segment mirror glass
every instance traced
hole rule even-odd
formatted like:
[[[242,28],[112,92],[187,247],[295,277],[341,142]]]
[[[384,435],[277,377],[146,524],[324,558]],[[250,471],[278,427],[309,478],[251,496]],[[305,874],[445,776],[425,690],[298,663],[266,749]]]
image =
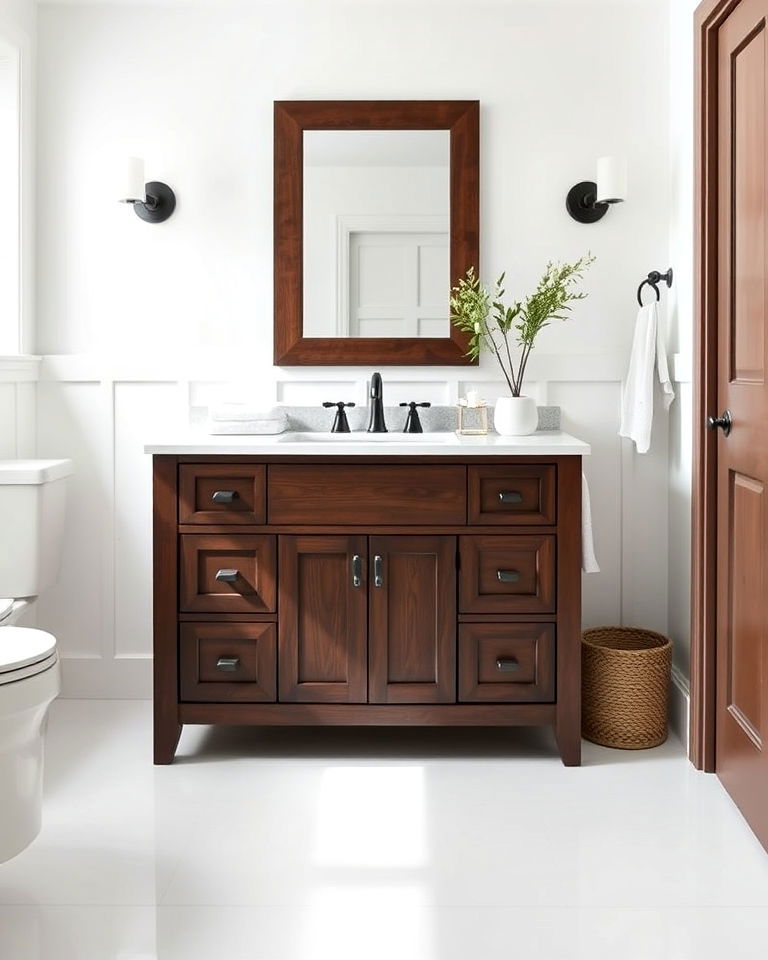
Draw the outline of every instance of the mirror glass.
[[[450,130],[305,130],[303,136],[303,335],[310,338],[331,337],[441,338],[450,336],[449,307],[450,271]]]

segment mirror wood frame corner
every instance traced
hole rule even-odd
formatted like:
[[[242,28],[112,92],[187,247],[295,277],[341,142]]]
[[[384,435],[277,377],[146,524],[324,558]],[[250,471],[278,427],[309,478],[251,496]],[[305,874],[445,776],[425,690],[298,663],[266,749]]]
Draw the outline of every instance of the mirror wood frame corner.
[[[303,332],[303,135],[305,130],[426,130],[447,129],[450,133],[450,274],[452,287],[471,265],[479,274],[479,101],[276,101],[274,105],[274,364],[281,365],[471,365],[478,362],[467,356],[468,336],[450,324],[450,335],[443,338],[398,338],[304,337]]]

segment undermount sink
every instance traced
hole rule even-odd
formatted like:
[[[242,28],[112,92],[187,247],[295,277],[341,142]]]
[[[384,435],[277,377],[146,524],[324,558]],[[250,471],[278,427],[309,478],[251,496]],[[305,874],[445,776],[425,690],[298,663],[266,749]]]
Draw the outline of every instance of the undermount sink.
[[[411,434],[401,433],[369,433],[360,431],[348,433],[334,433],[290,432],[281,436],[280,442],[295,443],[341,444],[370,443],[391,443],[395,444],[412,443],[429,443],[434,444],[445,443],[456,437],[452,432]]]

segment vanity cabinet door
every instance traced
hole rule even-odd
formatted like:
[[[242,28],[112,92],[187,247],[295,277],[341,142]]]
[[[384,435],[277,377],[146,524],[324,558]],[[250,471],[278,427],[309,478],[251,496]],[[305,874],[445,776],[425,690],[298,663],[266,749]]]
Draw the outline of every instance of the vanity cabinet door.
[[[456,538],[452,536],[406,536],[372,536],[369,541],[369,703],[439,703],[456,702]]]
[[[286,536],[279,536],[279,699],[284,702],[329,703],[364,703],[367,699],[367,599],[366,554],[367,538],[362,536]]]

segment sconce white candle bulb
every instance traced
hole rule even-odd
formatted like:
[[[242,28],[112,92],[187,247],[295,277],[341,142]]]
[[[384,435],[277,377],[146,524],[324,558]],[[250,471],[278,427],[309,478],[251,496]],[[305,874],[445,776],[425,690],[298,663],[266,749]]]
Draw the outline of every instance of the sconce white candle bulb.
[[[597,159],[597,174],[596,179],[597,189],[596,202],[613,204],[624,201],[627,195],[627,162],[625,157],[617,156],[604,156]]]
[[[569,190],[566,199],[566,209],[570,216],[578,222],[586,224],[596,223],[605,215],[610,206],[626,199],[627,193],[627,162],[625,157],[617,156],[598,157],[596,181],[585,180],[577,183]]]
[[[144,203],[145,197],[144,162],[142,158],[134,157],[127,157],[123,167],[119,200],[124,203]]]
[[[166,184],[160,181],[145,182],[144,163],[143,158],[133,157],[126,157],[122,169],[122,180],[118,197],[120,202],[132,205],[134,212],[140,219],[150,223],[161,223],[168,219],[175,210],[176,198],[173,190]]]

